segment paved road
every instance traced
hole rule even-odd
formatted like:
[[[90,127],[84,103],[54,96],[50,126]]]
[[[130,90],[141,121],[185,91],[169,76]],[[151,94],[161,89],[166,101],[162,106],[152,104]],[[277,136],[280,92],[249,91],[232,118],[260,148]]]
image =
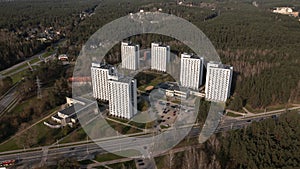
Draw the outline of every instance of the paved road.
[[[26,63],[29,62],[36,58],[38,58],[47,52],[46,50],[40,52],[39,53],[34,55],[29,58],[28,58],[22,62],[21,62],[6,69],[1,71],[0,74],[0,79],[4,78],[8,76],[11,76],[22,71],[29,68],[27,67],[29,66],[24,67],[13,72],[9,74],[5,75],[2,74],[6,74],[4,73],[8,72],[15,69],[24,64],[28,64]],[[53,53],[56,53],[56,51],[60,43],[62,43],[66,40],[62,39],[57,42],[53,44],[54,48],[55,48],[55,52]],[[44,59],[40,59],[39,61],[33,64],[32,65],[32,66],[40,64]],[[45,59],[49,59],[54,56],[56,55],[54,54],[52,55],[51,55],[45,58]]]
[[[16,74],[29,68],[27,67],[29,66],[26,66],[24,67],[19,69],[11,73],[5,75],[1,75],[3,76],[1,77],[0,78],[3,78],[15,75]],[[44,62],[44,60],[49,60],[53,58],[54,58],[54,57],[56,54],[57,53],[53,54],[49,56],[44,59],[42,59],[32,64],[31,65],[31,66],[35,66],[41,64],[39,63]],[[28,61],[23,61],[25,62],[29,62],[31,60],[33,60],[35,58],[40,56],[41,55],[36,55],[30,58],[30,60]],[[27,63],[23,63],[22,61],[22,64],[26,64],[27,65]],[[17,65],[16,67],[18,67]],[[7,71],[6,69],[5,71]]]
[[[71,157],[75,157],[85,159],[89,154],[103,153],[107,152],[101,148],[95,143],[90,141],[85,143],[84,142],[70,143],[59,145],[52,146],[40,148],[29,149],[25,152],[22,152],[22,150],[17,150],[9,152],[4,152],[0,153],[0,161],[15,159],[21,159],[20,163],[37,162],[42,162],[57,160],[62,158]],[[132,139],[125,137],[118,137],[112,139],[101,141],[101,144],[105,144],[108,151],[113,152],[117,152],[123,150],[127,150],[141,146],[150,144],[152,141],[151,139],[141,140],[132,141]],[[236,119],[226,118],[220,122],[220,124],[215,132],[227,131],[241,128],[250,124],[254,121],[260,121],[266,118],[274,116],[270,114],[266,114],[266,115],[258,117],[252,117],[245,119]],[[202,127],[197,126],[193,127],[188,136],[191,138],[198,137]],[[137,136],[140,137],[146,137],[147,135],[143,136]]]
[[[5,96],[1,96],[0,101],[0,117],[5,113],[8,108],[12,106],[12,104],[18,100],[17,87],[18,84],[14,85],[6,94],[3,95]]]

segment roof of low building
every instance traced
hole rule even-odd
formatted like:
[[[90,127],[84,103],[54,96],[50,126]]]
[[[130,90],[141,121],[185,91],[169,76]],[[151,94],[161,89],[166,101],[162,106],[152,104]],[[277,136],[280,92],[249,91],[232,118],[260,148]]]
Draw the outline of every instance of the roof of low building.
[[[76,112],[76,110],[77,108],[77,110],[83,108],[84,106],[80,104],[76,103],[75,104],[64,109],[58,112],[60,112],[60,113],[65,115],[70,116],[74,115]],[[76,109],[75,110],[75,105],[76,107]]]

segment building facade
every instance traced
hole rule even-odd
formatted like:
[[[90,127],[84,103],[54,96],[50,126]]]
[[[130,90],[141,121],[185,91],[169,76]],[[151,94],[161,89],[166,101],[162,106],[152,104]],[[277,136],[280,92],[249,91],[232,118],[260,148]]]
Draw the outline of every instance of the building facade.
[[[203,65],[204,59],[197,56],[187,54],[183,54],[181,55],[180,82],[181,86],[197,90],[199,89],[200,85],[202,85],[203,71]]]
[[[99,64],[97,63],[92,63],[91,71],[91,75],[93,91],[93,97],[97,99],[104,100],[109,100],[108,81],[109,79],[113,79],[116,76],[114,71],[114,67],[110,65]]]
[[[151,69],[153,70],[157,70],[162,72],[166,72],[167,70],[167,64],[169,63],[170,59],[170,47],[168,46],[163,46],[157,43],[151,43]]]
[[[227,98],[229,98],[232,78],[233,72],[233,68],[232,66],[224,65],[220,63],[214,62],[208,62],[207,65],[206,83],[205,86],[205,97],[207,100],[219,102],[226,102]]]
[[[121,44],[121,58],[122,60],[121,67],[125,69],[133,70],[137,70],[139,67],[139,45],[135,45],[123,42]]]
[[[110,95],[109,96],[109,108],[110,114],[119,117],[129,119],[133,117],[137,112],[137,85],[136,80],[128,77],[124,77],[122,78],[108,81],[109,91]]]

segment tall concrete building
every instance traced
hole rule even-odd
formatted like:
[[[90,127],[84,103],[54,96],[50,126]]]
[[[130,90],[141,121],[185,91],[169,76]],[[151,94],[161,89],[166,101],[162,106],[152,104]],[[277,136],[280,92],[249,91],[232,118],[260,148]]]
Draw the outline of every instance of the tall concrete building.
[[[233,72],[233,68],[232,66],[224,65],[220,63],[214,62],[208,62],[207,65],[206,83],[205,88],[205,96],[207,100],[219,102],[226,102],[227,98],[229,98],[232,78]]]
[[[185,54],[181,54],[181,59],[180,78],[180,82],[181,86],[197,90],[199,89],[200,85],[202,85],[203,65],[204,59],[194,55]]]
[[[114,79],[117,77],[116,74],[115,68],[111,65],[96,63],[92,63],[91,71],[91,75],[93,91],[93,97],[97,99],[104,100],[109,100],[108,81],[110,79]]]
[[[169,63],[170,59],[170,47],[168,46],[163,46],[157,43],[151,43],[151,68],[152,70],[156,70],[164,72],[168,71],[167,70],[167,64]]]
[[[122,68],[132,70],[137,70],[139,67],[139,45],[135,45],[128,43],[122,42],[121,45],[121,53],[122,65],[121,63]]]
[[[133,117],[137,112],[137,93],[136,80],[128,77],[118,78],[120,79],[109,80],[108,83],[110,96],[109,94],[109,106],[110,114],[119,117],[129,119]]]

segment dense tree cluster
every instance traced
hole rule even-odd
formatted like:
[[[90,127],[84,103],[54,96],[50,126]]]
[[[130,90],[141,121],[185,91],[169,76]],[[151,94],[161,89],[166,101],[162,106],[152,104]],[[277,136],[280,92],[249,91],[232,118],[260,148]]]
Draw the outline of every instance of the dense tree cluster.
[[[34,0],[28,1],[13,1],[1,2],[0,11],[0,70],[4,69],[25,59],[37,53],[66,36],[69,36],[70,32],[82,21],[89,16],[99,2],[98,0],[79,0],[81,1],[73,0],[62,1],[56,0],[55,1],[49,0],[44,1]]]
[[[300,123],[300,117],[298,113],[294,112],[283,115],[278,120],[268,119],[262,122],[254,123],[249,127],[242,130],[229,132],[228,136],[221,138],[222,148],[221,146],[220,156],[222,163],[222,168],[247,168],[251,169],[276,168],[299,168],[300,150],[299,144],[300,134],[299,121]]]
[[[95,15],[81,23],[73,32],[69,43],[74,46],[73,51],[80,50],[80,46],[87,40],[87,38],[103,25],[121,16],[127,15],[130,12],[135,12],[142,8],[148,11],[152,11],[158,8],[162,8],[164,12],[185,18],[200,28],[208,37],[216,48],[223,63],[233,65],[235,70],[232,88],[232,93],[234,95],[228,105],[231,109],[239,110],[247,104],[255,108],[264,108],[270,105],[277,104],[295,103],[299,102],[299,92],[300,88],[299,81],[299,64],[298,55],[300,52],[300,34],[298,30],[300,26],[296,18],[271,13],[270,6],[278,6],[282,2],[271,3],[271,1],[261,2],[258,8],[252,5],[252,2],[246,0],[244,1],[236,1],[234,6],[229,1],[211,2],[216,9],[206,8],[201,6],[189,7],[177,5],[174,1],[159,3],[155,2],[151,3],[147,1],[143,2],[131,2],[124,1],[118,3],[113,1],[101,3]],[[170,42],[171,40],[167,37],[156,38],[156,36],[148,35],[147,37],[143,36],[138,36],[130,39],[141,44],[144,49],[149,47],[143,45],[151,42],[151,37],[159,41]],[[112,63],[119,61],[119,49],[113,48],[107,55],[108,60],[112,61]],[[172,44],[177,51],[186,50],[186,48],[177,47]],[[113,6],[118,7],[118,12],[113,12]],[[217,12],[218,15],[209,19],[206,19]],[[299,3],[287,2],[287,4],[294,4],[299,6]]]

